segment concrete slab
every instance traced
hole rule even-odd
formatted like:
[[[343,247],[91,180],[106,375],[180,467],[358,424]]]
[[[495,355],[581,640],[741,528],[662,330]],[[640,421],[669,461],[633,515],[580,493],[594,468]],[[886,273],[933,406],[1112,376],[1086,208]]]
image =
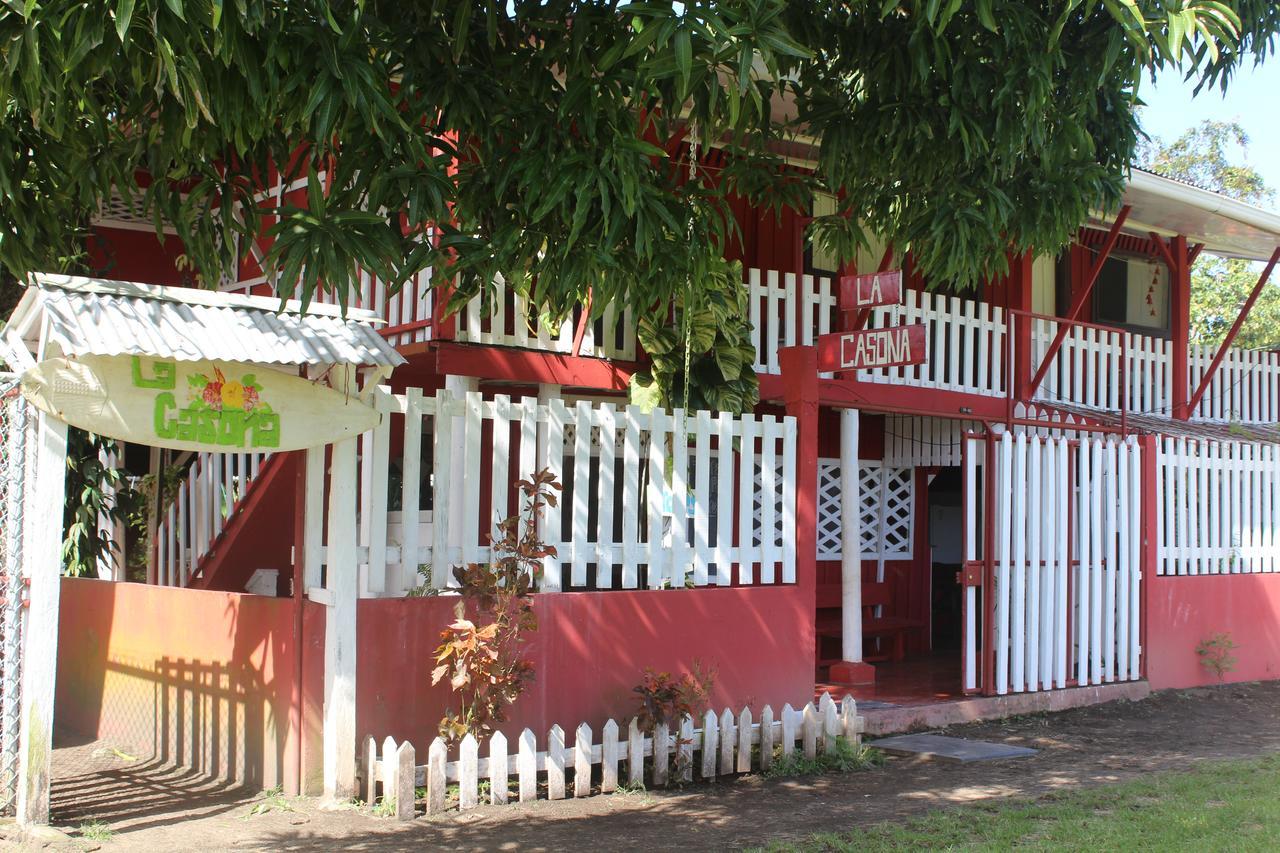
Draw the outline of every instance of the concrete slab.
[[[1035,749],[998,743],[979,741],[933,734],[911,734],[891,737],[869,742],[868,745],[892,754],[907,755],[917,755],[966,762],[1030,756],[1038,753]]]
[[[865,717],[867,736],[885,735],[924,730],[934,730],[954,725],[1021,714],[1053,712],[1111,701],[1138,701],[1150,695],[1150,684],[1144,680],[993,697],[975,697],[933,704],[874,708],[858,703],[859,713]]]

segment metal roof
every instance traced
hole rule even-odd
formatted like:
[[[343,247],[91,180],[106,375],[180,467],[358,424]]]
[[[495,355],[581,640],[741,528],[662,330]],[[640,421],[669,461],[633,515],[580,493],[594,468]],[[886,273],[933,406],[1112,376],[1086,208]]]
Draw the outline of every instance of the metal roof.
[[[1124,419],[1125,426],[1133,432],[1163,435],[1175,438],[1184,438],[1225,442],[1251,442],[1280,444],[1280,426],[1273,424],[1250,424],[1211,422],[1196,420],[1183,421],[1165,415],[1129,412]],[[1101,409],[1059,401],[1049,402],[1038,401],[1035,405],[1094,421],[1105,426],[1118,427],[1122,424],[1119,411]],[[1068,424],[1046,422],[1046,426],[1070,429]]]
[[[7,339],[16,333],[33,353],[40,343],[56,345],[64,355],[150,355],[186,361],[211,360],[290,365],[317,364],[346,364],[394,367],[406,361],[372,326],[380,321],[373,312],[350,309],[344,318],[337,307],[312,303],[304,314],[299,303],[261,297],[70,276],[32,274],[26,292],[3,330]]]

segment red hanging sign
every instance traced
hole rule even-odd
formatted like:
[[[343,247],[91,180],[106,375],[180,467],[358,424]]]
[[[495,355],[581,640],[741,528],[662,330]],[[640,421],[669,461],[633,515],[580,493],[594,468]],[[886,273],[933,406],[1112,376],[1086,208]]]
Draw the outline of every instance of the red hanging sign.
[[[880,368],[923,364],[925,360],[926,331],[923,323],[888,328],[822,335],[817,339],[817,358],[819,370],[826,372]]]
[[[889,271],[840,277],[840,304],[843,310],[856,310],[888,305],[900,304],[902,295],[902,277],[900,269]]]

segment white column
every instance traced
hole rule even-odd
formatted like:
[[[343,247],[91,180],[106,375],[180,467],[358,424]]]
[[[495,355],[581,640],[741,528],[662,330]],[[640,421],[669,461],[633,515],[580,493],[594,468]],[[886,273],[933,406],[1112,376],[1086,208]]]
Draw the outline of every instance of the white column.
[[[65,473],[67,446],[67,425],[44,414],[38,415],[33,452],[27,456],[35,462],[28,466],[24,504],[24,529],[23,558],[29,598],[24,635],[22,639],[22,680],[20,704],[17,820],[24,824],[48,824],[49,816],[53,716],[57,652],[62,542],[62,508],[65,500]]]
[[[861,587],[861,531],[860,484],[858,454],[859,434],[859,410],[844,408],[841,412],[840,453],[841,488],[842,550],[841,570],[842,592],[842,659],[848,662],[861,662],[863,653]]]
[[[356,794],[356,667],[357,661],[356,624],[358,597],[356,498],[357,487],[356,439],[352,438],[333,445],[330,475],[326,586],[325,672],[323,718],[323,778],[325,799],[338,802],[346,801]]]

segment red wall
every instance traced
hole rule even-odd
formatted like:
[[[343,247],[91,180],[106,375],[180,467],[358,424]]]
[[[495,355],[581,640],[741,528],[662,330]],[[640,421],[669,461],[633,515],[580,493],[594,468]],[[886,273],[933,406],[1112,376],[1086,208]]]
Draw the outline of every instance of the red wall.
[[[1238,647],[1233,653],[1238,665],[1222,680],[1232,682],[1280,678],[1280,574],[1255,574],[1160,577],[1153,574],[1146,577],[1147,627],[1147,676],[1153,689],[1178,688],[1217,683],[1217,677],[1201,666],[1195,649],[1201,641],[1219,632],[1227,632]]]
[[[794,706],[813,698],[812,590],[795,586],[764,586],[669,591],[546,593],[534,597],[539,626],[528,643],[526,657],[535,664],[536,679],[512,708],[512,718],[504,729],[510,737],[527,725],[542,738],[553,723],[568,731],[583,721],[597,729],[609,717],[624,725],[637,706],[633,691],[646,667],[678,674],[688,671],[695,660],[717,672],[711,701],[715,708],[772,705],[776,713],[788,701]],[[360,656],[357,683],[357,721],[359,736],[408,738],[415,744],[429,744],[452,697],[446,682],[433,688],[429,681],[440,632],[453,617],[453,597],[360,600],[358,622]]]
[[[111,228],[95,228],[87,241],[89,267],[94,275],[112,279],[160,285],[192,285],[192,277],[177,268],[176,260],[183,252],[183,245],[177,237],[167,235],[162,243],[154,231]]]
[[[298,673],[294,601],[289,599],[72,578],[62,579],[54,725],[62,742],[101,739],[144,760],[172,761],[211,778],[241,782],[252,788],[283,787],[297,790],[299,736],[291,716]],[[323,664],[324,608],[308,603],[304,611],[304,664],[303,777],[312,791],[319,779]]]

